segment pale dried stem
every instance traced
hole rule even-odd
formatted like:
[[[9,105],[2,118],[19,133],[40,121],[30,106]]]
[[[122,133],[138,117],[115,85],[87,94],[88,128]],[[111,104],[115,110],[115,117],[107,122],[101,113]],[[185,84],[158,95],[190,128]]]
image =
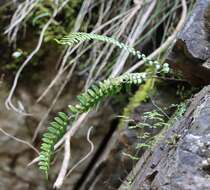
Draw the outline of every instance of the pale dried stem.
[[[171,36],[157,49],[151,54],[147,57],[150,59],[154,59],[155,58],[168,48],[170,46],[171,46],[176,38],[177,33],[178,33],[183,26],[185,22],[187,15],[187,7],[186,0],[181,0],[182,4],[182,14],[179,22],[176,28]],[[127,70],[126,72],[128,73],[132,73],[133,72],[143,65],[145,63],[142,61],[140,61],[138,62]]]
[[[63,2],[61,6],[54,10],[53,14],[52,16],[44,26],[42,30],[36,47],[26,59],[21,65],[21,66],[18,70],[15,76],[12,87],[8,96],[5,102],[5,105],[7,109],[12,109],[17,112],[24,115],[28,115],[28,113],[26,113],[21,110],[13,105],[12,100],[13,95],[15,91],[19,78],[21,73],[25,67],[34,56],[35,55],[36,55],[39,50],[41,46],[43,41],[44,35],[47,29],[53,21],[55,17],[63,8],[69,1],[70,0],[67,0]]]
[[[90,139],[90,134],[93,127],[89,128],[87,135],[87,140],[90,145],[90,151],[79,161],[69,170],[66,176],[69,176],[74,170],[76,168],[81,164],[93,153],[94,149],[94,145],[92,141]]]
[[[78,130],[79,130],[82,125],[83,121],[84,123],[86,119],[87,121],[88,115],[89,117],[88,112],[84,113],[83,113],[72,126],[66,133],[59,141],[54,147],[54,150],[56,150],[62,145],[66,138],[66,136],[70,135],[71,138]],[[37,157],[29,163],[28,166],[30,166],[35,163],[39,161],[39,157]]]
[[[60,189],[62,185],[66,174],[68,169],[70,159],[71,155],[70,150],[70,138],[71,140],[70,134],[67,134],[67,136],[65,138],[64,154],[64,157],[60,171],[56,180],[54,183],[53,187],[56,189]]]
[[[130,46],[133,46],[136,40],[142,33],[144,29],[144,27],[143,27],[147,21],[151,14],[153,10],[154,9],[157,2],[157,0],[152,0],[154,1],[150,1],[150,3],[147,8],[140,21],[140,23],[138,23],[138,25],[135,30],[131,31],[131,32],[128,38],[128,42]],[[123,50],[122,51],[115,65],[111,74],[112,77],[114,77],[120,74],[122,71],[124,67],[126,61],[129,55],[129,53],[127,51]]]
[[[66,85],[70,79],[73,73],[74,69],[76,65],[75,63],[74,65],[69,72],[66,77],[65,80],[61,86],[54,99],[53,100],[53,101],[47,111],[42,118],[37,127],[34,133],[33,137],[33,141],[35,140],[44,122],[47,118],[49,114],[55,105],[60,96],[64,89]]]
[[[16,141],[19,143],[21,143],[27,146],[32,149],[39,155],[39,151],[32,145],[28,142],[19,138],[16,137],[10,134],[3,129],[1,127],[0,130],[3,134]]]
[[[90,139],[90,133],[92,129],[92,126],[88,131],[87,136],[87,140],[89,144],[90,142],[91,148],[88,154],[86,155],[79,161],[67,172],[70,160],[70,142],[71,138],[70,134],[67,134],[65,141],[65,149],[63,162],[59,173],[57,178],[55,182],[54,183],[53,187],[56,189],[60,189],[61,188],[66,177],[77,167],[89,157],[92,153],[94,149],[94,145]]]

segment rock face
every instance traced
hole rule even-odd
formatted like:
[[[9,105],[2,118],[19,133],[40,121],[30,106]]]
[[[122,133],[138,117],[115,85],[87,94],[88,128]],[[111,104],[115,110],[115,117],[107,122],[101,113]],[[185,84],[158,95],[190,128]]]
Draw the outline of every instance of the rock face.
[[[207,86],[193,98],[190,105],[185,114],[181,119],[176,121],[170,129],[166,133],[163,140],[154,148],[152,152],[147,151],[137,164],[137,174],[133,182],[129,187],[133,190],[210,190],[210,164],[208,160],[210,156],[210,86]],[[127,189],[122,187],[120,190]]]
[[[89,189],[112,190],[116,189],[120,186],[127,175],[132,169],[137,161],[130,158],[127,154],[132,155],[136,157],[140,157],[144,151],[140,148],[136,148],[140,141],[139,137],[142,133],[146,132],[150,133],[154,135],[158,133],[161,129],[150,129],[145,127],[143,131],[141,128],[131,129],[129,127],[129,123],[126,123],[124,127],[116,129],[112,135],[103,151],[99,156],[97,160],[95,159],[89,163],[95,163],[92,167],[87,176],[82,178],[74,189],[75,190],[85,190]],[[154,105],[161,107],[161,108],[170,107],[170,105],[179,102],[179,98],[176,94],[176,88],[171,84],[163,84],[158,86],[158,91],[152,95],[151,94],[151,99],[143,103],[136,108],[133,113],[131,119],[138,123],[142,123],[145,122],[144,113],[153,111],[158,109]],[[147,124],[148,123],[152,125],[154,121],[147,120]],[[165,111],[168,115],[169,110]]]
[[[174,46],[171,52],[168,57],[167,61],[176,71],[179,70],[183,73],[184,77],[193,84],[196,85],[210,84],[210,43],[208,34],[210,30],[209,26],[210,24],[210,0],[198,0],[195,5],[195,6],[185,24],[185,25],[178,35]]]

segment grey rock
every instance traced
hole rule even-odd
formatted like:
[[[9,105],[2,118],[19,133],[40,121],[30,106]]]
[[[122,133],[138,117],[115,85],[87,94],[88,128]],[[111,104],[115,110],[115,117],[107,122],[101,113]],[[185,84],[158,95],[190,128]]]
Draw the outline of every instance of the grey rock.
[[[210,92],[210,86],[207,86],[192,99],[191,103],[184,116],[173,124],[169,130],[165,133],[164,138],[160,143],[156,145],[152,152],[147,152],[138,163],[138,171],[133,183],[131,186],[132,190],[210,190],[210,164],[209,160],[210,154]],[[171,143],[175,137],[178,137],[174,143]]]
[[[209,64],[208,64],[210,56],[210,50],[209,31],[210,15],[210,10],[209,6],[210,2],[209,0],[198,0],[196,3],[194,8],[186,21],[185,25],[179,33],[176,40],[175,44],[168,57],[167,61],[171,66],[173,68],[177,71],[178,70],[182,72],[184,77],[193,84],[196,85],[206,84],[210,84],[210,79],[209,77],[210,73]]]

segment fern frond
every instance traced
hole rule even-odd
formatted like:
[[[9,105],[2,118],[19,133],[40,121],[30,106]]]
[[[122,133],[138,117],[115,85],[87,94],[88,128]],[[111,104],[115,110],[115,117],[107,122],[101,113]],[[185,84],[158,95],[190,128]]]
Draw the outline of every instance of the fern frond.
[[[103,98],[117,94],[124,86],[134,84],[138,85],[145,81],[152,73],[148,72],[147,73],[139,73],[125,74],[115,78],[110,78],[101,82],[96,85],[92,85],[88,90],[77,97],[79,102],[76,106],[69,105],[68,107],[71,113],[71,118],[74,119],[79,115],[90,110],[98,104]],[[57,142],[63,137],[66,131],[69,119],[68,115],[62,112],[59,112],[57,117],[55,117],[53,122],[50,123],[50,127],[48,127],[48,131],[43,135],[39,160],[39,166],[40,170],[44,172],[47,177],[48,175],[48,171],[50,167],[50,164],[53,158],[54,152],[54,147]],[[127,46],[127,45],[116,40],[110,37],[100,35],[84,33],[73,33],[66,37],[65,37],[59,41],[57,40],[58,43],[63,44],[73,45],[86,40],[97,40],[114,44],[119,47],[125,49],[125,50],[143,60],[144,62],[154,66],[156,71],[168,72],[168,64],[161,65],[157,61],[153,61],[149,59],[143,54],[131,47]]]
[[[66,36],[59,40],[57,39],[55,39],[56,42],[60,44],[72,46],[78,44],[78,43],[90,40],[95,40],[113,44],[120,48],[125,50],[131,54],[135,56],[139,59],[142,59],[145,64],[149,64],[151,66],[155,66],[158,72],[159,71],[164,73],[168,73],[169,71],[169,67],[168,63],[160,64],[156,59],[155,61],[149,58],[144,54],[139,51],[134,49],[134,48],[127,45],[121,42],[120,42],[112,37],[110,37],[102,35],[95,34],[82,32],[74,32],[67,36]]]
[[[114,95],[120,92],[120,91],[125,85],[134,84],[138,85],[145,81],[146,77],[147,77],[146,73],[133,73],[131,74],[125,74],[121,76],[114,78],[110,78],[101,82],[97,85],[92,85],[88,90],[77,97],[79,104],[74,106],[70,105],[68,106],[72,115],[71,114],[71,118],[74,118],[79,115],[90,110],[95,106],[105,97]],[[53,158],[54,152],[54,147],[57,142],[63,137],[66,131],[69,119],[68,115],[63,112],[59,112],[58,114],[50,124],[46,133],[43,134],[41,149],[39,160],[39,167],[41,171],[45,173],[46,177],[48,176],[48,171],[50,167],[50,164]]]
[[[112,78],[110,78],[101,82],[100,81],[98,85],[93,85],[85,92],[78,96],[77,97],[79,104],[75,105],[76,106],[69,105],[70,112],[75,116],[83,113],[88,111],[98,104],[103,98],[117,94],[121,90],[123,86],[131,84],[136,84],[136,85],[140,84],[145,81],[146,77],[146,73],[133,73],[131,74],[125,74],[118,77]]]
[[[40,170],[45,173],[46,177],[48,177],[48,171],[50,167],[50,164],[53,158],[54,150],[54,145],[62,138],[65,133],[67,128],[68,122],[68,116],[67,114],[63,112],[59,112],[58,114],[59,115],[54,118],[53,122],[50,123],[50,127],[48,127],[48,131],[47,132],[43,134],[42,143],[40,148],[41,150],[39,158],[39,164],[38,162],[39,168]]]
[[[108,37],[103,35],[94,34],[90,33],[78,32],[74,32],[67,36],[66,36],[59,40],[55,40],[60,44],[72,46],[84,41],[91,40],[95,40],[113,44],[117,46],[122,49],[124,49],[128,52],[139,58],[137,59],[141,59],[145,62],[143,63],[147,63],[150,65],[159,65],[161,64],[157,61],[154,61],[150,59],[143,54],[139,51],[134,49],[134,48],[127,45],[121,42],[120,42],[112,37]]]

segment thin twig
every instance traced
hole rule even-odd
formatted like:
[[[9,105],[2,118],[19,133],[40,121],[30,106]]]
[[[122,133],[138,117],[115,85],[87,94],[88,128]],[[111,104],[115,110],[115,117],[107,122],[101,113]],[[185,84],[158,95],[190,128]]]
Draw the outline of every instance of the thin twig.
[[[66,138],[66,136],[70,135],[71,138],[78,130],[79,130],[82,125],[83,121],[84,123],[85,121],[88,117],[88,115],[89,117],[88,112],[84,113],[78,118],[78,119],[66,133],[59,141],[54,147],[54,150],[56,150],[62,145]],[[38,162],[39,161],[39,157],[37,157],[31,161],[27,166],[30,166]]]
[[[60,189],[63,184],[65,177],[66,177],[77,167],[91,155],[94,149],[94,145],[92,141],[90,139],[90,133],[92,129],[92,126],[88,131],[87,136],[87,140],[90,144],[91,145],[91,149],[87,155],[85,156],[70,169],[68,173],[67,172],[67,171],[70,159],[70,142],[71,138],[70,134],[67,135],[65,141],[65,150],[63,162],[58,176],[55,182],[54,183],[53,187],[56,189]],[[67,176],[66,174],[67,173]]]
[[[40,130],[41,129],[44,122],[47,118],[49,114],[57,102],[57,101],[62,93],[64,89],[71,77],[73,73],[74,69],[76,65],[75,63],[74,65],[69,72],[66,77],[65,80],[61,86],[54,99],[53,100],[53,101],[47,111],[42,118],[37,127],[34,133],[32,141],[36,141],[35,140]]]
[[[19,78],[21,73],[25,67],[34,56],[39,50],[41,47],[43,41],[44,35],[47,29],[53,21],[55,17],[63,8],[69,1],[70,0],[67,0],[63,2],[61,6],[54,10],[53,14],[52,16],[44,26],[42,30],[36,47],[26,59],[21,65],[21,66],[18,70],[15,76],[12,87],[8,96],[5,102],[5,104],[6,108],[10,110],[11,108],[15,111],[19,113],[24,115],[28,115],[28,113],[26,113],[21,110],[13,105],[12,100],[13,95],[15,91]]]
[[[26,145],[32,149],[38,154],[39,154],[39,151],[32,145],[28,142],[24,140],[18,138],[10,134],[1,128],[0,127],[0,131],[5,135],[14,140],[18,142]]]
[[[150,59],[153,59],[158,56],[158,55],[164,51],[170,46],[172,45],[174,40],[175,40],[177,34],[183,26],[185,22],[187,15],[187,7],[186,0],[181,0],[182,4],[182,14],[179,22],[176,28],[171,36],[157,49],[151,54],[147,57]],[[132,73],[133,72],[144,64],[144,63],[145,62],[142,61],[138,62],[127,70],[126,72],[128,73]]]
[[[92,141],[90,139],[90,135],[91,131],[93,128],[94,127],[90,127],[87,134],[87,140],[89,143],[91,147],[89,152],[79,161],[69,170],[66,176],[69,176],[72,171],[76,168],[83,162],[93,153],[94,149],[94,145]]]
[[[60,171],[56,180],[54,183],[53,187],[56,189],[60,189],[62,185],[66,174],[68,169],[70,157],[71,157],[70,148],[70,141],[71,137],[69,133],[68,133],[66,137],[65,138],[65,142],[64,157]]]
[[[150,1],[150,3],[147,8],[145,12],[140,21],[139,23],[138,21],[138,26],[132,30],[128,38],[129,40],[128,42],[130,46],[133,46],[137,38],[141,35],[144,30],[144,27],[143,27],[150,16],[155,7],[157,0],[152,0],[154,1]],[[123,50],[122,49],[120,56],[119,56],[117,61],[112,71],[111,76],[114,77],[118,75],[122,72],[124,66],[127,58],[128,58],[129,54],[127,51]],[[141,6],[140,3],[137,7],[137,11]]]

